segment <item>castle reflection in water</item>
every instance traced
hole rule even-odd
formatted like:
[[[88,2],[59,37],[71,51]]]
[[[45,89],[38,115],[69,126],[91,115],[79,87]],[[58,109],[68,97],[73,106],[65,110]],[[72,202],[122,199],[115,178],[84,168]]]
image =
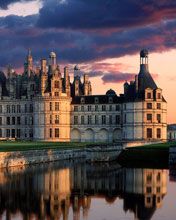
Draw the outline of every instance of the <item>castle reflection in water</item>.
[[[163,199],[167,191],[167,171],[159,169],[126,168],[122,168],[117,164],[105,165],[75,164],[75,163],[69,166],[62,165],[62,167],[58,164],[53,167],[47,166],[42,166],[29,168],[23,171],[0,171],[0,220],[4,215],[7,220],[13,219],[14,214],[18,213],[21,218],[26,220],[37,219],[43,220],[44,219],[51,219],[55,220],[61,219],[65,220],[70,219],[70,212],[73,214],[71,219],[79,220],[81,215],[85,219],[88,217],[92,199],[98,198],[105,199],[108,204],[113,204],[117,198],[123,199],[123,208],[125,212],[127,211],[134,212],[134,219],[150,219],[157,208],[161,207]]]

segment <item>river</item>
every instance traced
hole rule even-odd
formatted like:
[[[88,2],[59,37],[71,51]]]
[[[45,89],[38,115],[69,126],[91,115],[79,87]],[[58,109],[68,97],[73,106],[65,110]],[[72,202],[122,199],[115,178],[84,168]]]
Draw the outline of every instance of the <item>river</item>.
[[[129,167],[122,167],[117,163],[105,164],[89,164],[79,161],[71,161],[69,162],[63,162],[27,167],[21,167],[6,169],[0,171],[0,220],[40,220],[103,220],[125,220],[138,219],[145,220],[149,219],[158,220],[176,220],[176,173],[174,169],[160,168],[154,167],[150,168],[137,166],[139,168]]]

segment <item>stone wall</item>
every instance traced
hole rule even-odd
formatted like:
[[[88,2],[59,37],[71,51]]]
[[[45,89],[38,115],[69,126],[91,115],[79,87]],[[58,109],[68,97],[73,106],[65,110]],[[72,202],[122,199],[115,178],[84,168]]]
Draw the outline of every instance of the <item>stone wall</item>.
[[[71,159],[82,158],[86,160],[87,161],[108,161],[116,159],[122,150],[122,146],[118,146],[114,145],[110,146],[109,145],[101,146],[101,147],[97,145],[96,147],[92,147],[83,149],[74,149],[60,150],[56,149],[36,150],[23,151],[9,152],[0,152],[0,168],[29,165],[37,163],[45,163],[62,160],[67,160]]]

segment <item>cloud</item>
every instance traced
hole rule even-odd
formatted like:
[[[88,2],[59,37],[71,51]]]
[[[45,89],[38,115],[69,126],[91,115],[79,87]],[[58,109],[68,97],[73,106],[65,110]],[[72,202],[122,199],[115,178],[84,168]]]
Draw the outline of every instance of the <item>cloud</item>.
[[[136,27],[147,25],[159,22],[165,19],[172,19],[176,17],[176,2],[172,0],[163,0],[159,1],[151,0],[146,1],[132,0],[101,0],[101,4],[99,0],[67,0],[63,1],[53,0],[48,1],[44,1],[44,6],[41,8],[38,23],[39,27],[48,28],[54,27],[55,28],[81,29],[85,29],[89,30],[96,29],[110,29],[114,28],[116,29]]]
[[[119,69],[119,64],[110,65],[106,63],[97,64],[97,62],[110,58],[116,58],[128,55],[132,55],[138,53],[143,48],[149,49],[149,52],[160,52],[169,50],[175,48],[176,44],[176,20],[166,20],[174,17],[175,2],[162,0],[158,2],[149,0],[144,5],[143,1],[127,0],[121,1],[109,0],[103,1],[100,5],[98,0],[91,0],[89,5],[86,0],[70,0],[60,1],[50,0],[43,2],[43,7],[40,11],[40,15],[20,16],[13,15],[4,17],[0,17],[0,37],[1,41],[0,48],[0,66],[3,67],[10,63],[17,68],[21,67],[25,58],[27,48],[31,48],[35,60],[39,60],[43,57],[47,58],[50,51],[53,50],[58,54],[58,63],[78,64],[82,63],[86,65],[91,63],[94,67],[87,71],[94,71],[98,73],[99,71],[111,73],[115,71],[124,72],[129,68],[124,69]],[[141,27],[138,21],[140,15],[141,17],[141,25],[148,22],[149,13],[155,18],[151,24]],[[114,10],[128,11],[129,18],[126,18],[125,15],[115,14]],[[50,25],[51,19],[51,15],[54,23],[59,21],[59,25]],[[110,9],[103,15],[100,13],[103,8]],[[90,31],[97,27],[102,31]],[[71,19],[73,26],[66,25]],[[81,28],[81,24],[84,24],[86,31]],[[141,9],[138,16],[137,11],[139,7]],[[91,11],[90,17],[85,14]],[[80,13],[82,8],[85,15]],[[57,17],[54,16],[55,11],[57,11]],[[75,3],[79,7],[73,7]],[[87,21],[90,27],[86,26]],[[138,19],[133,19],[136,15]],[[156,13],[162,13],[162,20],[161,15]],[[131,21],[125,20],[131,18]],[[159,11],[153,10],[157,8]],[[68,16],[66,19],[66,11]],[[108,25],[109,21],[112,25]],[[99,10],[96,9],[99,5]],[[94,10],[97,11],[95,15]],[[85,6],[87,4],[87,10]],[[110,21],[110,15],[112,18]]]
[[[1,0],[0,3],[0,8],[6,10],[7,10],[9,5],[15,3],[20,2],[24,2],[33,1],[31,0]]]
[[[135,77],[136,74],[129,73],[125,73],[118,72],[114,73],[110,73],[104,74],[105,75],[101,78],[103,81],[103,83],[121,83],[127,81],[133,81]]]

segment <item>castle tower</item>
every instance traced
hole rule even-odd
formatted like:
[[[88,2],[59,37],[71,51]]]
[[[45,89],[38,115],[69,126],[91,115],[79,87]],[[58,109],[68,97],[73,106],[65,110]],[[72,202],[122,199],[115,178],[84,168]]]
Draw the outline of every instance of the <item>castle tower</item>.
[[[31,53],[31,49],[28,49],[28,53],[26,59],[26,63],[24,64],[25,74],[26,72],[29,77],[30,77],[31,73],[33,70],[33,58]]]
[[[64,79],[65,91],[68,96],[70,96],[70,80],[68,67],[66,67],[68,66],[64,67]]]
[[[46,89],[48,77],[47,74],[47,70],[46,66],[47,62],[46,59],[42,59],[41,62],[41,92],[42,96],[43,96]]]

